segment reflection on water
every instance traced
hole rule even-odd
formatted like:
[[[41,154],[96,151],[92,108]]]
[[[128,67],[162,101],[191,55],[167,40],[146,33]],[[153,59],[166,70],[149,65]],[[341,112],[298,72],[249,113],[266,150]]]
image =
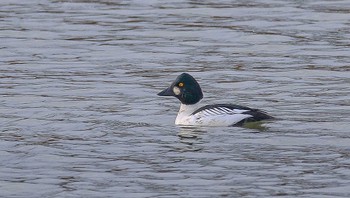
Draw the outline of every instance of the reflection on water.
[[[199,151],[203,149],[202,145],[204,144],[202,136],[207,134],[207,130],[205,130],[205,127],[180,127],[179,130],[178,134],[177,134],[179,138],[179,142],[183,144],[181,144],[181,149],[178,150],[181,152],[189,151],[194,152]],[[182,148],[182,146],[185,146],[185,148]]]
[[[207,131],[208,130],[204,130],[208,127],[203,127],[187,126],[181,126],[183,127],[179,127],[179,131],[178,135],[181,139],[182,138],[196,139],[199,138],[203,133],[204,135]]]
[[[264,2],[222,1],[124,1],[44,0],[37,2],[4,0],[0,2],[1,38],[0,55],[0,130],[0,197],[113,197],[117,194],[123,197],[244,197],[268,197],[277,196],[300,197],[349,197],[350,173],[349,169],[350,135],[349,130],[349,70],[349,17],[350,3],[346,1],[268,1]],[[265,110],[280,119],[256,127],[238,128],[205,127],[201,128],[175,127],[174,122],[179,106],[177,99],[164,100],[155,95],[181,72],[189,72],[198,79],[203,89],[206,103],[235,103]]]

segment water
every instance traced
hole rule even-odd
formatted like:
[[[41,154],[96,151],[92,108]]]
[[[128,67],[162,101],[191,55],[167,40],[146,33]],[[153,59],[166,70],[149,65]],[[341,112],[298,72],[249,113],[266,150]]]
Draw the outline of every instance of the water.
[[[347,0],[331,1],[187,1],[117,1],[57,0],[21,1],[5,0],[0,2],[0,63],[0,130],[0,197],[350,197],[350,97],[350,57],[350,14],[350,4]],[[189,72],[198,79],[205,93],[205,103],[228,102],[262,109],[281,119],[265,124],[266,130],[221,127],[181,128],[173,125],[179,105],[175,98],[156,97],[156,93],[168,86],[181,72]]]

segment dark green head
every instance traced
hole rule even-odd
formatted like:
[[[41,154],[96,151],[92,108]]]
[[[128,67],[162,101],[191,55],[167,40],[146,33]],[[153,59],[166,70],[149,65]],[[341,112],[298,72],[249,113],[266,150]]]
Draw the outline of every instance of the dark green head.
[[[191,75],[186,73],[182,73],[182,74],[178,76],[174,82],[166,89],[157,94],[160,96],[173,96],[177,98],[181,101],[181,103],[188,105],[190,104],[194,104],[198,102],[203,98],[203,94],[201,89],[198,83]]]

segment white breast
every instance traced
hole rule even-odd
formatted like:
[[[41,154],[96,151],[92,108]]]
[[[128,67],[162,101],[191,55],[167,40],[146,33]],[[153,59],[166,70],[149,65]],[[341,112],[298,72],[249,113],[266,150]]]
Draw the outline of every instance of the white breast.
[[[197,108],[198,110],[198,104],[190,105],[181,104],[180,109],[176,118],[175,123],[177,125],[196,125],[195,122],[195,117],[191,115]]]

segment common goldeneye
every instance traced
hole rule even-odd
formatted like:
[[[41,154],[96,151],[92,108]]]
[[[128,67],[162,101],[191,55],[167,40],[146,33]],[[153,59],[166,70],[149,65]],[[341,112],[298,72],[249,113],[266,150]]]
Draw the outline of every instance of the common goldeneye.
[[[201,88],[198,83],[191,75],[186,73],[183,73],[176,78],[176,79],[169,87],[157,94],[160,96],[173,96],[177,98],[181,101],[180,109],[176,118],[175,125],[202,126],[241,126],[248,122],[254,122],[264,120],[272,119],[273,117],[268,115],[262,111],[257,109],[252,109],[244,106],[229,104],[221,104],[207,105],[199,108],[200,102],[203,97],[203,94]]]

